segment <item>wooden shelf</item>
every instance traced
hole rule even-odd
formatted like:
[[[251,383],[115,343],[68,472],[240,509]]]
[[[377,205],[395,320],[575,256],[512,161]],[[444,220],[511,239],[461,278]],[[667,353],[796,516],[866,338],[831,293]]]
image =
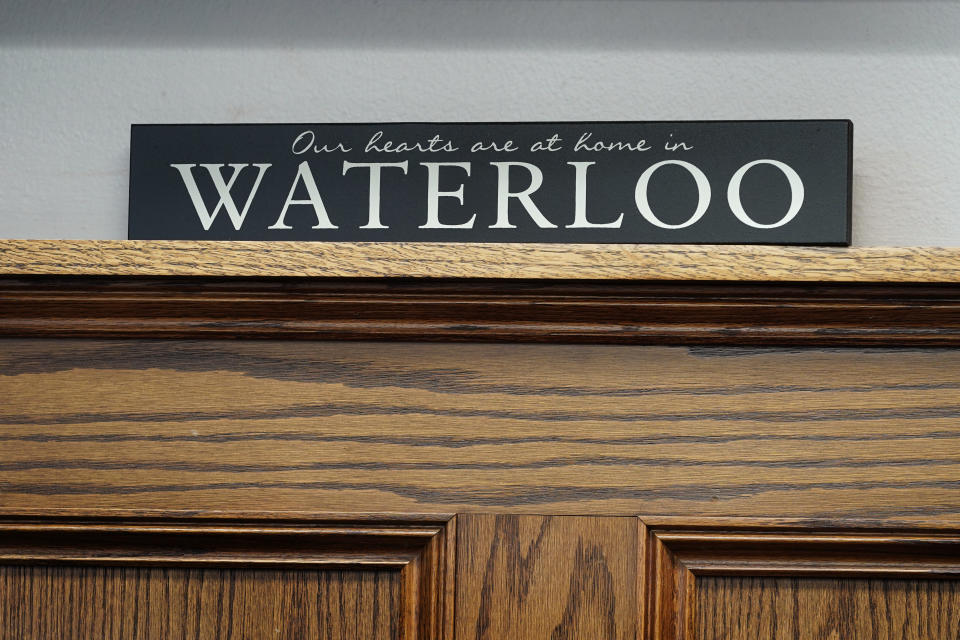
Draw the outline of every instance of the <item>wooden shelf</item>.
[[[0,275],[64,275],[377,278],[386,277],[437,278],[653,280],[771,282],[960,282],[960,248],[829,248],[728,245],[679,245],[362,243],[54,240],[0,240]]]

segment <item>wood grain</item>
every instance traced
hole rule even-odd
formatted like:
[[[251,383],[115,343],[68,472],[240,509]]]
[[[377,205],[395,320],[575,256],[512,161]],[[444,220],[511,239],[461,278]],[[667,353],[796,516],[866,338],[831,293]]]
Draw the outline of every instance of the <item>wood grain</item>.
[[[840,640],[867,637],[872,640],[946,640],[960,637],[960,580],[822,579],[727,577],[704,577],[697,582],[697,598],[696,639],[701,640]]]
[[[393,640],[401,638],[400,607],[402,584],[399,572],[367,571],[277,571],[230,569],[166,569],[139,567],[0,566],[0,637],[22,640],[154,640],[263,640],[281,638],[316,638],[326,640]]]
[[[560,517],[470,515],[458,517],[457,640],[508,640],[516,638],[540,638],[554,640],[633,640],[636,636],[636,562],[637,554],[636,521],[631,518]]]
[[[960,286],[951,284],[699,283],[630,282],[410,280],[301,280],[279,279],[25,277],[0,279],[0,337],[217,338],[615,343],[767,345],[960,346]]]
[[[90,507],[417,513],[469,511],[572,514],[854,517],[878,520],[923,517],[947,523],[960,521],[957,478],[960,473],[960,352],[951,350],[757,349],[578,345],[463,345],[226,341],[83,341],[5,340],[0,349],[0,507]]]
[[[0,636],[31,637],[138,636],[248,637],[247,630],[374,637],[387,632],[406,638],[549,638],[553,640],[659,638],[765,633],[848,637],[869,619],[869,634],[953,632],[960,524],[960,288],[957,250],[839,250],[725,247],[322,245],[0,241],[0,271],[33,275],[0,280],[0,488]],[[299,614],[299,602],[344,602],[335,612]],[[710,515],[750,517],[751,521],[709,521]]]
[[[736,526],[694,520],[685,525],[664,526],[641,521],[642,571],[641,591],[642,637],[651,640],[691,640],[703,638],[827,638],[894,637],[947,638],[955,635],[916,635],[922,629],[943,629],[956,624],[955,615],[942,616],[960,604],[960,535],[956,529],[916,530],[832,528],[810,522],[800,525],[754,522]],[[870,600],[876,589],[912,594],[910,603],[900,596]],[[863,633],[864,625],[873,625],[875,633]],[[946,601],[940,609],[931,597]],[[939,582],[922,586],[927,579]],[[795,577],[793,581],[773,578]]]
[[[25,274],[171,276],[342,277],[517,278],[622,280],[937,282],[960,282],[960,248],[826,248],[719,245],[659,245],[371,243],[245,242],[64,240],[0,240],[0,274]]]
[[[257,601],[287,601],[286,591],[293,589],[306,606],[320,609],[303,615],[318,617],[314,628],[330,637],[365,637],[364,630],[379,629],[378,633],[410,640],[433,640],[449,637],[453,622],[452,588],[455,522],[443,520],[338,522],[328,523],[316,518],[199,517],[181,512],[139,516],[91,513],[8,516],[0,521],[0,567],[52,566],[49,572],[26,570],[11,574],[9,588],[42,595],[32,611],[13,606],[24,599],[15,591],[6,593],[8,614],[0,623],[23,627],[40,608],[67,595],[89,601],[87,608],[122,611],[129,602],[126,593],[128,581],[152,580],[166,591],[164,597],[134,591],[134,612],[131,620],[116,611],[110,624],[124,628],[118,637],[136,637],[141,625],[136,608],[142,599],[146,616],[160,615],[181,632],[189,627],[205,638],[247,638],[254,633],[273,638],[282,621],[255,606]],[[85,637],[90,611],[70,608],[42,623]],[[233,610],[235,597],[249,598],[246,612],[239,610],[236,624],[228,617],[228,629],[216,628],[217,635],[209,635],[210,625],[200,619],[211,611]],[[200,576],[201,591],[207,575],[215,592],[197,595],[189,588],[190,576]],[[106,567],[144,567],[142,572],[105,572]],[[78,565],[92,568],[83,573],[68,568]],[[46,630],[37,637],[62,637]],[[248,595],[236,596],[235,583]],[[234,571],[201,573],[214,568]],[[301,614],[288,611],[295,623]],[[150,632],[143,637],[170,637]],[[121,584],[121,594],[115,593],[114,584]],[[171,600],[170,590],[182,593]],[[387,607],[387,619],[379,608]],[[350,584],[340,585],[346,575]]]

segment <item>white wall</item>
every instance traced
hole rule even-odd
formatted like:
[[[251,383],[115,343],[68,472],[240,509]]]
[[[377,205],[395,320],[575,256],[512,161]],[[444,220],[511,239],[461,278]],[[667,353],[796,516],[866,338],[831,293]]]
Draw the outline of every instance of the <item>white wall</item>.
[[[892,2],[628,0],[413,0],[318,2],[305,0],[124,2],[7,0],[0,2],[0,238],[124,238],[126,233],[127,169],[130,123],[335,121],[850,118],[855,122],[854,243],[860,245],[960,245],[960,2]]]

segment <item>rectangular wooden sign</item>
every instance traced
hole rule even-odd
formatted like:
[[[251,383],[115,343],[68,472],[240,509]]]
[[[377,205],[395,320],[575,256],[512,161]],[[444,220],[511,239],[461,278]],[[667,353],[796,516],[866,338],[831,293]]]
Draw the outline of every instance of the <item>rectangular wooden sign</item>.
[[[129,239],[364,241],[370,242],[702,243],[845,245],[850,244],[852,123],[846,120],[815,121],[587,122],[471,124],[451,123],[199,125],[133,125],[131,136]]]

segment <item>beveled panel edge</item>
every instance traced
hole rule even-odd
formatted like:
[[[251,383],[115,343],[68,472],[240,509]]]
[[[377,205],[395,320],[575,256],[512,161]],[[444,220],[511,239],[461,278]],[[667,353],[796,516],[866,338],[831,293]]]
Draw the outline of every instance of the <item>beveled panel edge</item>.
[[[69,275],[307,277],[368,278],[372,277],[538,279],[860,282],[960,282],[960,248],[912,247],[855,247],[847,248],[746,245],[691,245],[392,243],[247,242],[93,240],[0,240],[0,275]]]
[[[357,512],[265,510],[248,511],[242,510],[180,509],[147,509],[82,507],[70,508],[32,508],[0,506],[0,523],[29,522],[81,522],[168,524],[184,523],[191,524],[209,523],[213,525],[224,524],[334,525],[367,524],[393,526],[407,524],[417,526],[450,526],[456,514],[449,512]]]
[[[449,637],[448,630],[453,628],[453,583],[455,579],[455,517],[436,514],[430,516],[389,514],[384,517],[373,514],[274,513],[204,513],[181,511],[75,510],[22,510],[0,509],[0,564],[29,565],[115,566],[258,569],[362,569],[399,570],[404,587],[401,602],[402,640],[439,640]]]
[[[766,577],[787,576],[829,578],[960,578],[960,529],[934,526],[920,520],[915,527],[904,521],[885,527],[870,521],[850,521],[846,527],[843,520],[651,517],[638,519],[640,552],[638,606],[642,640],[684,640],[692,638],[696,603],[697,575]]]
[[[261,566],[274,567],[322,568],[404,567],[416,559],[437,535],[443,535],[446,523],[402,523],[370,521],[355,523],[312,521],[218,519],[198,521],[182,517],[137,519],[119,517],[37,516],[19,517],[1,516],[0,521],[0,563],[29,564],[60,564],[154,566],[229,567]]]

